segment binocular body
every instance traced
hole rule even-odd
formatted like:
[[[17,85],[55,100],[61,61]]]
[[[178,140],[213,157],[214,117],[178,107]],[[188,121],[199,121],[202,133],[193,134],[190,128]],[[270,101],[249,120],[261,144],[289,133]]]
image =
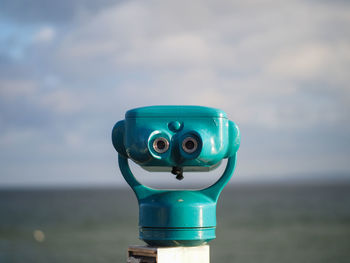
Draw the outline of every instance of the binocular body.
[[[216,206],[218,198],[223,188],[229,180],[233,173],[236,160],[236,153],[239,147],[240,139],[239,129],[232,121],[228,120],[225,113],[216,109],[197,106],[151,106],[131,110],[126,113],[125,120],[117,122],[112,131],[112,142],[119,155],[119,165],[123,176],[135,193],[139,204],[139,237],[151,246],[195,246],[203,244],[215,238],[216,218]],[[128,159],[132,160],[148,171],[170,171],[181,178],[184,171],[209,171],[217,167],[224,158],[228,158],[226,169],[218,181],[207,188],[199,190],[167,190],[153,189],[139,183],[130,170]]]

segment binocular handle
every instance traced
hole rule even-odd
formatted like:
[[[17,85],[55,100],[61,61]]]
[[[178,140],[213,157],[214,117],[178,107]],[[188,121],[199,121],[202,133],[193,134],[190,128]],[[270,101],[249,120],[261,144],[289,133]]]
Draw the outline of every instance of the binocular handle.
[[[154,189],[141,184],[135,177],[131,171],[129,165],[128,160],[129,159],[119,154],[118,155],[119,167],[124,178],[129,185],[133,190],[138,200],[141,200],[151,195],[168,191],[168,190],[164,190]],[[236,154],[232,155],[234,156],[229,157],[227,163],[226,168],[222,176],[215,183],[208,187],[200,190],[195,190],[207,196],[216,202],[221,192],[232,176],[235,168],[236,160]],[[171,190],[170,191],[177,191],[175,190]]]
[[[236,152],[235,154],[228,158],[225,170],[221,177],[213,184],[210,186],[206,188],[199,190],[201,192],[205,195],[209,197],[216,202],[219,198],[220,194],[227,183],[228,183],[232,176],[235,168],[236,162]]]

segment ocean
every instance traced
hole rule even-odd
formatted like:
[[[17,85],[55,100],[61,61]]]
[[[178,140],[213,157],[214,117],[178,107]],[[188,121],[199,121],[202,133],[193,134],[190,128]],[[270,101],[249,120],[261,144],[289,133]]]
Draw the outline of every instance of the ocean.
[[[323,183],[317,184],[287,183],[285,184],[241,184],[225,188],[219,200],[217,210],[217,238],[210,243],[211,262],[254,263],[317,263],[328,262],[341,263],[350,262],[350,183]],[[28,263],[55,262],[126,262],[126,252],[129,245],[140,245],[144,243],[138,239],[138,211],[136,199],[129,188],[78,188],[74,189],[0,189],[0,262]]]

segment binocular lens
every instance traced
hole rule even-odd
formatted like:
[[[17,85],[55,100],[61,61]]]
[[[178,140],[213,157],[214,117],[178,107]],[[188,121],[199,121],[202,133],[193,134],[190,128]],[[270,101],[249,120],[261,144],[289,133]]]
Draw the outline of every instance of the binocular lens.
[[[154,140],[153,145],[154,150],[158,153],[162,153],[166,152],[169,148],[169,143],[167,139],[163,137],[159,137]]]
[[[184,139],[182,145],[183,150],[187,153],[191,153],[195,152],[198,147],[198,143],[196,139],[192,137],[188,137]]]

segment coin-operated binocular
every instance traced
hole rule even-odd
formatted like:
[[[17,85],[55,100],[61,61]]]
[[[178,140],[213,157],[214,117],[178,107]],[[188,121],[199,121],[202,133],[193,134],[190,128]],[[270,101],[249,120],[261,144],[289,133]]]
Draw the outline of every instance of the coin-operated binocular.
[[[215,238],[216,218],[216,204],[221,191],[230,179],[234,170],[236,159],[236,153],[240,144],[240,137],[239,130],[236,124],[228,119],[225,113],[217,109],[198,106],[150,106],[126,111],[125,120],[117,122],[112,131],[112,142],[119,155],[119,165],[123,176],[135,193],[139,204],[139,237],[151,246],[196,246],[204,244]],[[149,188],[137,181],[129,167],[128,157],[143,168],[149,171],[168,171],[176,175],[177,179],[183,179],[183,172],[190,171],[209,171],[217,167],[224,158],[228,158],[226,169],[218,181],[205,189],[197,190],[161,190]]]

